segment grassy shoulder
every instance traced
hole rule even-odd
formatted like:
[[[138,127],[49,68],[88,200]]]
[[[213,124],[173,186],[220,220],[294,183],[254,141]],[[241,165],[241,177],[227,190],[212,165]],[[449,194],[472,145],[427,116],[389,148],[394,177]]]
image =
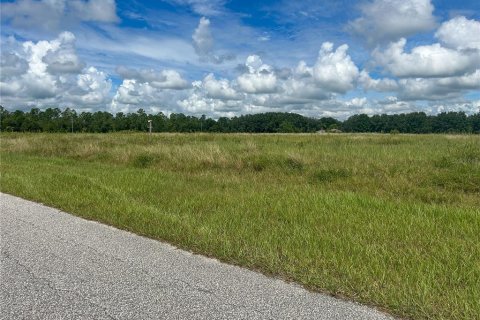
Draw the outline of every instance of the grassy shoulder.
[[[86,218],[96,220],[154,238],[165,240],[184,248],[301,283],[312,289],[330,293],[384,308],[397,315],[421,319],[475,319],[480,311],[480,136],[331,135],[194,135],[164,134],[151,137],[139,134],[75,135],[47,134],[3,134],[1,138],[1,191],[40,201]]]

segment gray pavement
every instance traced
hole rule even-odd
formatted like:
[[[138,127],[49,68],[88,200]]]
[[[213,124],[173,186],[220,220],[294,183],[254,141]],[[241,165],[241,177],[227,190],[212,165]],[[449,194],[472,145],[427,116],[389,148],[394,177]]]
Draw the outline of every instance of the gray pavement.
[[[394,319],[389,316],[370,308],[324,295],[307,291],[299,286],[267,277],[261,274],[181,250],[167,244],[142,237],[94,222],[84,220],[52,208],[5,194],[0,194],[0,241],[1,245],[0,274],[0,319]]]

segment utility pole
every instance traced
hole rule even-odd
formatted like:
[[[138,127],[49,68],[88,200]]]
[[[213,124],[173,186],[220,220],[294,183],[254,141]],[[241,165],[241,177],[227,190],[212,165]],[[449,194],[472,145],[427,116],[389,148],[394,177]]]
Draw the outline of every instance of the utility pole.
[[[148,137],[148,141],[151,142],[152,138],[152,120],[148,120],[149,132]]]

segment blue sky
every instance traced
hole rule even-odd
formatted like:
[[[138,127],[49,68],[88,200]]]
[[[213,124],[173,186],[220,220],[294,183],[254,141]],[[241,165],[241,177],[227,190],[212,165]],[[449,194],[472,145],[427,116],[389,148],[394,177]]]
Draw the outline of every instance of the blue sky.
[[[294,112],[316,117],[331,116],[342,119],[357,113],[396,113],[422,111],[433,114],[444,111],[480,112],[480,1],[376,0],[354,2],[317,0],[289,1],[167,0],[162,1],[64,0],[23,1],[1,1],[1,104],[9,109],[28,109],[34,106],[74,107],[78,110],[120,112],[133,112],[140,108],[150,112],[178,112],[215,117],[272,111]]]

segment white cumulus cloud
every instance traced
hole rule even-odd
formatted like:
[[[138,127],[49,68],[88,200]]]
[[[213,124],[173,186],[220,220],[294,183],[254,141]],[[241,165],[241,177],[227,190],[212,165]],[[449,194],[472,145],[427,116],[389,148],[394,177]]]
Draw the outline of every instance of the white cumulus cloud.
[[[354,33],[366,39],[367,43],[372,44],[391,41],[417,33],[430,30],[434,28],[436,24],[433,14],[434,8],[430,0],[374,0],[361,6],[362,16],[350,22],[349,29]]]
[[[243,92],[255,94],[264,93],[271,93],[277,91],[277,78],[274,72],[272,67],[263,63],[260,57],[256,55],[251,55],[247,57],[245,65],[246,65],[248,72],[245,73],[237,77],[237,82],[239,87]]]
[[[0,65],[1,70],[0,75],[0,80],[7,80],[11,77],[20,75],[24,73],[28,70],[28,62],[17,54],[13,52],[1,52]]]
[[[84,68],[84,64],[77,56],[75,46],[75,36],[69,32],[63,32],[56,38],[50,41],[44,40],[36,42],[27,41],[13,47],[19,48],[18,52],[2,52],[2,76],[0,84],[0,91],[2,95],[2,103],[11,107],[24,107],[28,105],[74,105],[78,108],[87,107],[98,107],[106,104],[109,99],[111,81],[105,73],[93,67]],[[3,68],[3,64],[9,64],[8,68]]]
[[[78,89],[74,87],[70,94],[70,98],[81,105],[85,105],[94,106],[103,105],[108,102],[110,90],[112,85],[106,74],[103,72],[99,71],[94,67],[89,67],[82,73],[77,75],[77,82],[76,82]]]
[[[76,53],[75,42],[75,36],[70,32],[64,32],[59,35],[58,39],[53,41],[55,46],[44,56],[43,60],[47,65],[47,71],[52,74],[73,73],[78,73],[83,69],[85,65],[80,59]]]
[[[377,63],[394,75],[398,77],[444,77],[460,75],[474,70],[479,67],[480,59],[480,51],[474,50],[461,51],[444,47],[437,43],[429,45],[414,47],[409,54],[405,51],[406,39],[402,38],[398,42],[392,43],[384,52],[377,49],[372,54]]]
[[[140,83],[147,83],[155,88],[161,89],[165,89],[182,90],[188,88],[190,85],[180,74],[177,70],[167,69],[159,71],[152,69],[144,69],[138,70],[130,68],[124,66],[120,66],[116,68],[117,73],[125,79],[133,79]]]
[[[340,46],[334,51],[333,48],[333,44],[329,42],[326,42],[322,44],[317,61],[313,68],[313,76],[316,82],[320,87],[333,92],[344,93],[354,88],[354,83],[357,78],[359,73],[358,69],[347,53],[348,45],[345,44]]]
[[[210,73],[203,80],[201,85],[206,92],[208,98],[216,99],[229,100],[239,100],[243,97],[230,85],[230,82],[226,79],[221,79],[217,80],[214,75]]]
[[[155,88],[149,82],[143,82],[133,79],[124,79],[122,83],[118,88],[109,106],[109,110],[114,113],[119,112],[134,112],[141,108],[147,112],[154,113],[161,111],[165,113],[178,112],[178,107],[176,102],[180,99],[184,99],[189,90],[168,90]]]
[[[203,93],[199,92],[194,92],[185,99],[179,100],[177,102],[178,106],[182,108],[182,112],[198,115],[207,114],[216,118],[221,117],[232,117],[243,111],[244,106],[244,102],[236,100],[227,100],[215,99],[206,97]]]
[[[474,90],[480,91],[480,70],[471,73],[460,76],[439,78],[417,78],[401,79],[399,82],[399,97],[405,100],[442,100],[460,97],[465,91]]]
[[[480,50],[480,22],[472,19],[470,20],[461,15],[441,24],[435,35],[442,43],[451,48],[464,49],[472,48]]]

